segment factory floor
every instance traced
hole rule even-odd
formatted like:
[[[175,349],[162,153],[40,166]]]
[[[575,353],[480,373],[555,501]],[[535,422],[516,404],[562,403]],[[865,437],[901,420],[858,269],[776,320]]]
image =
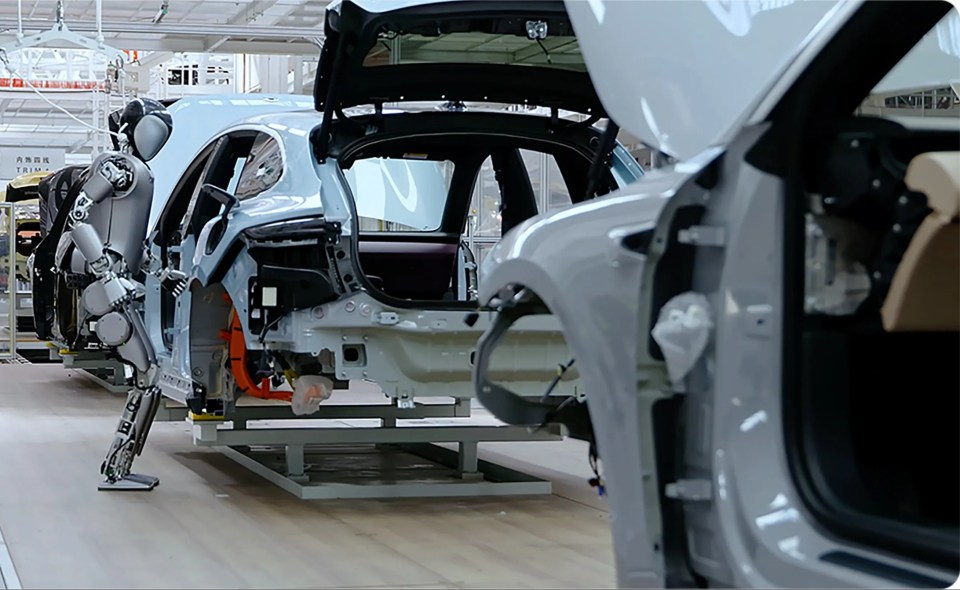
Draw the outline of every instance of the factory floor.
[[[7,587],[42,588],[563,588],[615,586],[609,516],[603,503],[589,487],[585,445],[577,441],[480,444],[480,457],[554,482],[552,496],[378,500],[301,501],[212,449],[194,447],[186,423],[156,423],[135,471],[159,476],[162,484],[151,492],[98,493],[99,465],[111,440],[125,396],[109,393],[84,376],[59,365],[0,365],[0,553],[6,547],[17,576],[5,572]],[[379,395],[360,390],[355,395]]]

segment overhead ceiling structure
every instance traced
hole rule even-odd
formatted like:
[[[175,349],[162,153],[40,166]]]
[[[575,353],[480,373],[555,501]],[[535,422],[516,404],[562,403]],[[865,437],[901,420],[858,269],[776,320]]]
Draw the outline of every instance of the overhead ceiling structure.
[[[202,53],[207,52],[292,55],[315,55],[318,49],[312,39],[322,36],[323,17],[328,0],[102,0],[101,13],[104,43],[122,50]],[[21,0],[22,27],[25,33],[49,29],[56,20],[58,0]],[[72,31],[82,33],[96,33],[97,0],[63,0],[64,21]],[[0,6],[0,43],[8,36],[14,36],[18,29],[18,6],[15,0],[4,0]]]
[[[90,128],[101,128],[107,112],[120,106],[134,94],[169,97],[206,91],[202,81],[209,79],[216,92],[232,92],[260,86],[248,83],[247,71],[267,55],[273,69],[279,68],[282,83],[289,66],[292,88],[302,88],[319,54],[326,0],[0,0],[0,48],[5,48],[9,68],[0,60],[0,146],[51,147],[66,150],[68,162],[89,160],[89,154],[105,144],[105,135]],[[189,88],[190,68],[204,73],[200,87]],[[120,75],[112,75],[119,55],[124,56]],[[53,30],[55,39],[40,43],[36,41]]]

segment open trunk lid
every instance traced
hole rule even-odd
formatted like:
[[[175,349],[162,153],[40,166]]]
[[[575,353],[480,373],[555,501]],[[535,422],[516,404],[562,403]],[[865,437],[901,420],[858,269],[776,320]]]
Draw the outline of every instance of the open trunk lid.
[[[331,5],[327,12],[324,43],[314,89],[315,107],[325,113],[324,126],[328,129],[333,113],[353,106],[415,101],[472,101],[541,106],[601,116],[602,107],[588,74],[562,0],[509,1],[501,0],[441,0],[399,1],[342,0]]]

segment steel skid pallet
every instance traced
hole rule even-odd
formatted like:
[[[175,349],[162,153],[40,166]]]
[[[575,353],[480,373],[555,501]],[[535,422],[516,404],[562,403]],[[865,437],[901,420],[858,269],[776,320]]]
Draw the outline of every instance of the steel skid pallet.
[[[559,429],[546,428],[534,433],[523,427],[491,425],[450,425],[460,420],[449,420],[439,425],[416,425],[412,421],[433,418],[470,418],[470,400],[460,400],[449,404],[416,404],[409,409],[383,404],[325,406],[306,419],[313,424],[334,420],[374,419],[380,426],[361,427],[329,426],[258,427],[249,424],[256,421],[304,420],[304,416],[294,416],[288,406],[241,406],[226,419],[211,419],[205,416],[191,416],[185,407],[165,405],[160,408],[157,420],[191,422],[194,445],[214,448],[236,462],[297,497],[306,500],[535,495],[552,494],[551,482],[477,458],[479,442],[549,441],[562,439]],[[455,443],[456,450],[443,447],[437,443]],[[398,420],[412,422],[398,425]]]
[[[125,365],[119,360],[105,358],[103,353],[98,351],[85,351],[69,352],[57,350],[55,346],[51,346],[49,351],[51,360],[62,360],[64,368],[77,370],[79,374],[93,381],[110,392],[118,394],[128,392],[130,387],[127,382]]]

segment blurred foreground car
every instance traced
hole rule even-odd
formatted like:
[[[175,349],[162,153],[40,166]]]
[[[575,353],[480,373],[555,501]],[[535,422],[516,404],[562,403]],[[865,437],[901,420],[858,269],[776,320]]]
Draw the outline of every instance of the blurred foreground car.
[[[960,79],[960,15],[947,2],[596,2],[567,3],[591,75],[609,117],[642,141],[676,160],[628,188],[564,211],[532,218],[510,232],[485,260],[479,302],[498,316],[478,347],[474,378],[480,401],[506,422],[534,425],[557,420],[555,403],[518,396],[487,370],[487,360],[517,319],[546,314],[559,318],[582,379],[611,509],[619,584],[626,587],[944,587],[953,583],[960,568],[958,394],[960,251],[960,130],[956,93]],[[924,105],[926,117],[898,108],[906,104]],[[693,41],[679,45],[673,36],[682,29]]]

